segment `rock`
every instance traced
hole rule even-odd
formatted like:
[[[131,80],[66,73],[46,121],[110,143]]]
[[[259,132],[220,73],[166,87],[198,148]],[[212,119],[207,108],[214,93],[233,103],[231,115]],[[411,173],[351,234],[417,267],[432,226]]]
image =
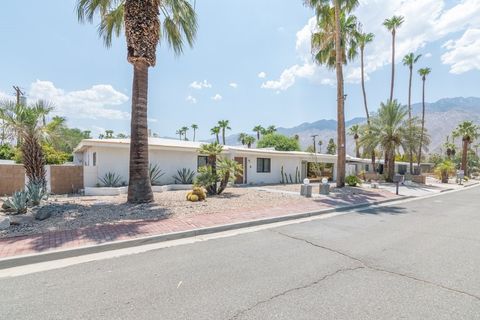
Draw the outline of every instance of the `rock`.
[[[18,215],[16,216],[11,216],[10,219],[10,224],[13,225],[33,225],[34,219],[34,217],[29,215]]]
[[[36,210],[36,211],[34,214],[35,219],[38,220],[42,221],[49,218],[52,214],[52,208],[49,206],[43,206]]]
[[[0,230],[5,230],[9,228],[10,226],[10,219],[7,217],[0,217]]]

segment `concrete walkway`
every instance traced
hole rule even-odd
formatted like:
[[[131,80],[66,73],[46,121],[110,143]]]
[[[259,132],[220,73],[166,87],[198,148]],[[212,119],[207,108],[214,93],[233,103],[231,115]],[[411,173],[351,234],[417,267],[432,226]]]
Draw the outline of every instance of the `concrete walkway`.
[[[0,239],[0,259],[16,256],[79,248],[123,240],[131,240],[145,237],[168,234],[218,226],[285,216],[298,213],[311,212],[350,206],[382,202],[399,198],[391,193],[380,189],[375,192],[365,192],[355,195],[344,195],[314,199],[310,202],[293,202],[289,205],[278,207],[261,207],[255,208],[249,207],[242,210],[229,210],[227,207],[223,213],[197,215],[189,217],[176,217],[159,220],[151,220],[123,221],[116,223],[100,225],[72,230],[56,231],[32,235],[12,237]]]

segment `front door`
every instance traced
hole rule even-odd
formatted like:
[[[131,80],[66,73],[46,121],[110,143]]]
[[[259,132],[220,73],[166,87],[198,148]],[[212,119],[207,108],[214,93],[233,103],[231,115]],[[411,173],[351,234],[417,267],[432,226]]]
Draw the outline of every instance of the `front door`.
[[[235,180],[235,184],[244,184],[244,176],[242,173],[241,175],[237,175]],[[235,157],[234,160],[238,163],[242,165],[244,171],[246,170],[245,167],[244,162],[244,158],[242,157]]]

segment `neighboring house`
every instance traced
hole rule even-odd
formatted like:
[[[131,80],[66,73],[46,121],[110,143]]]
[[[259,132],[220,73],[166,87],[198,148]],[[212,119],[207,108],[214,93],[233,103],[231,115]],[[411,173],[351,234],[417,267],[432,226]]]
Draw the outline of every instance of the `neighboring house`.
[[[270,149],[260,149],[237,146],[224,146],[222,156],[235,160],[243,165],[244,171],[243,175],[236,178],[235,184],[277,184],[283,181],[281,172],[294,182],[302,182],[304,178],[317,179],[327,177],[331,180],[335,180],[337,155],[320,154],[292,151],[277,151]],[[86,139],[81,142],[74,151],[74,164],[84,165],[84,187],[93,187],[97,185],[102,177],[111,172],[121,176],[126,185],[128,181],[129,163],[129,139]],[[157,138],[149,138],[149,160],[151,164],[157,164],[165,174],[161,179],[161,184],[174,184],[173,176],[180,170],[184,168],[197,171],[199,167],[206,165],[207,157],[198,153],[203,142],[196,142]],[[369,171],[370,159],[360,159],[347,156],[347,174],[357,174],[361,171]],[[402,173],[406,170],[408,163],[396,163],[396,171]],[[382,166],[383,162],[379,162]]]

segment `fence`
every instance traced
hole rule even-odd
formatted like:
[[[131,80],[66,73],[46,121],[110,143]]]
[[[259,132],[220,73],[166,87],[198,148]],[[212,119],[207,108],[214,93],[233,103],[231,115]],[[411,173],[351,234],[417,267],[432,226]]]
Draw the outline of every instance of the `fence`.
[[[54,194],[62,194],[75,193],[84,188],[83,179],[83,166],[67,165],[50,165],[46,167],[47,190]],[[0,163],[0,196],[10,195],[16,191],[24,189],[26,179],[24,165],[12,164],[6,164]]]

